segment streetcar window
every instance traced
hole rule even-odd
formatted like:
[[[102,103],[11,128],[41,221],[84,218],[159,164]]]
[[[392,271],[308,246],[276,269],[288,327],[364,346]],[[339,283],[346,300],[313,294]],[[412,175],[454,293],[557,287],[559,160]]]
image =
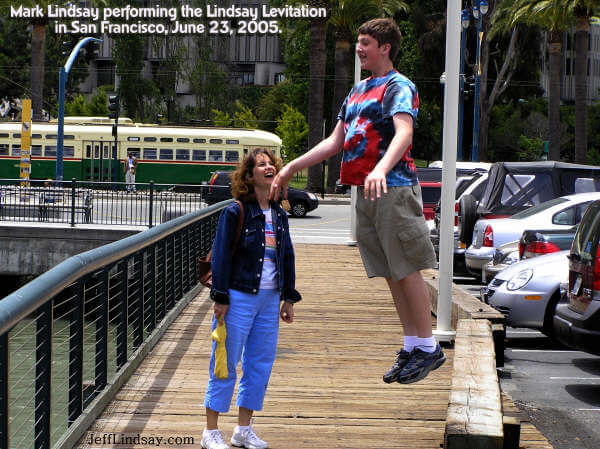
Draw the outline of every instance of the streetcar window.
[[[176,152],[176,160],[190,160],[190,151],[187,149],[177,149]]]
[[[8,156],[9,154],[9,145],[7,144],[0,144],[0,156]]]
[[[177,142],[182,143],[189,143],[190,139],[189,138],[185,138],[179,137],[177,138]]]
[[[129,141],[133,141],[137,142],[140,141],[140,137],[134,136],[130,136],[126,139]]]
[[[31,138],[42,138],[42,135],[40,134],[33,134],[32,133]]]
[[[223,143],[222,139],[211,139],[208,141],[212,144],[221,144]]]
[[[206,150],[193,150],[192,153],[192,160],[197,161],[206,161]]]
[[[9,134],[7,133],[0,133],[0,138],[8,138],[9,136]]]
[[[75,136],[73,135],[64,135],[63,138],[65,140],[74,140],[75,138]]]
[[[86,149],[85,156],[86,158],[90,158],[91,156],[91,147],[90,145],[86,145]]]
[[[31,145],[31,156],[41,156],[42,152],[42,146],[40,145]]]
[[[157,152],[155,148],[144,148],[143,152],[144,158],[145,159],[157,160]]]
[[[56,155],[56,146],[54,145],[46,145],[45,148],[45,156],[50,156],[55,157]]]
[[[225,160],[228,162],[237,162],[239,159],[239,153],[236,151],[226,151],[225,156]]]
[[[206,143],[206,139],[200,138],[194,138],[193,141],[195,143]]]
[[[127,150],[127,154],[130,153],[132,153],[133,156],[138,159],[140,158],[140,149],[138,148],[128,148]]]
[[[214,150],[210,150],[209,153],[209,161],[223,161],[223,155],[222,151]]]
[[[144,137],[144,141],[152,142],[156,142],[156,137]]]
[[[19,133],[14,133],[13,136],[13,138],[21,138],[21,134]]]
[[[108,145],[105,145],[103,148],[103,157],[104,159],[108,159],[109,157],[109,149]]]
[[[57,135],[55,134],[47,134],[46,137],[48,139],[57,139]]]
[[[235,144],[233,145],[239,144],[239,140],[234,140],[228,139],[227,141],[226,139],[226,144]]]
[[[161,137],[160,140],[160,142],[173,142],[173,138],[169,137]]]
[[[173,150],[171,149],[160,149],[159,152],[159,159],[162,160],[172,160],[173,158]]]
[[[12,147],[12,155],[15,156],[19,156],[21,151],[21,149],[20,144],[13,144]]]
[[[75,151],[74,146],[64,146],[63,149],[63,156],[66,157],[74,157],[75,155]]]

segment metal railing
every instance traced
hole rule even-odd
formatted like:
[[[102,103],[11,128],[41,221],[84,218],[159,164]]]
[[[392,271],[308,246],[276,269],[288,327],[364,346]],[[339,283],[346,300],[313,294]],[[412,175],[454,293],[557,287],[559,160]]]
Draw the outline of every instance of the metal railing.
[[[82,224],[153,226],[194,211],[206,206],[206,196],[208,191],[215,188],[208,185],[189,185],[142,183],[136,183],[136,192],[128,192],[126,184],[113,182],[96,182],[71,180],[62,182],[37,180],[28,181],[29,185],[23,187],[20,180],[12,179],[0,179],[0,221],[64,223],[72,226]]]
[[[55,267],[0,301],[0,449],[17,448],[69,448],[80,438],[127,377],[131,374],[179,311],[200,289],[197,279],[197,258],[206,254],[211,247],[220,211],[228,202],[223,202],[178,218],[127,238],[72,257]]]

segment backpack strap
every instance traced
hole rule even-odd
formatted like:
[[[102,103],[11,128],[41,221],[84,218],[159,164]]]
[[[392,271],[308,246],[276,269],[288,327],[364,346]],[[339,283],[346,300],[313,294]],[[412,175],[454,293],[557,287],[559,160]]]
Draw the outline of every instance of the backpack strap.
[[[235,201],[238,205],[240,209],[240,214],[234,242],[232,253],[233,254],[236,252],[238,243],[240,237],[244,222],[244,208],[242,202],[238,200]]]

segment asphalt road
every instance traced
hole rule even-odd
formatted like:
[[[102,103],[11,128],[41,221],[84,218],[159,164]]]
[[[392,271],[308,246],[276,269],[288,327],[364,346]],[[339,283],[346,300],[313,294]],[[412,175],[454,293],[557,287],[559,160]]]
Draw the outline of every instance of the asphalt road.
[[[515,328],[508,328],[505,355],[505,366],[498,371],[502,390],[508,394],[516,405],[528,415],[534,424],[556,449],[585,449],[600,448],[600,357],[567,348],[533,329]],[[456,277],[454,282],[458,284],[464,289],[477,296],[482,285],[476,282],[475,278],[463,277]]]
[[[600,448],[600,357],[567,348],[534,330],[508,328],[507,333],[507,345],[505,351],[505,366],[498,371],[502,390],[508,394],[519,408],[527,414],[535,425],[556,449],[589,449]],[[290,227],[293,241],[299,243],[316,243],[345,244],[350,238],[350,205],[321,205],[304,218],[290,218]],[[481,286],[475,278],[456,276],[454,282],[478,298]]]

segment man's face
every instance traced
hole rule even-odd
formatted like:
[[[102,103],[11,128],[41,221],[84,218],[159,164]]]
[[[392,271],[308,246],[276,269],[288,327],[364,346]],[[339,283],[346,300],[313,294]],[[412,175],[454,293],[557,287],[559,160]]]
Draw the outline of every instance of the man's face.
[[[356,47],[356,52],[359,58],[361,65],[361,69],[372,71],[378,67],[383,62],[387,59],[389,59],[389,54],[390,44],[383,44],[380,46],[375,38],[367,34],[359,34]]]

